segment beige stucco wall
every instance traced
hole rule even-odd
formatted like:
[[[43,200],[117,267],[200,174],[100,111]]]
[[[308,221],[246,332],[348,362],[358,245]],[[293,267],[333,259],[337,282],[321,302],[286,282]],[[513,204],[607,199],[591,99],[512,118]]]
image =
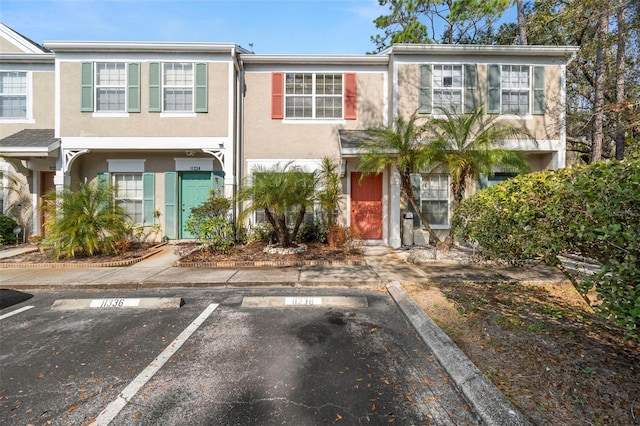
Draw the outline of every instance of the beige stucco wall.
[[[55,100],[55,79],[53,65],[51,71],[36,71],[32,72],[32,114],[33,122],[22,122],[12,123],[0,119],[0,138],[6,137],[25,129],[53,129],[55,112],[54,108]]]
[[[22,49],[18,47],[14,44],[9,41],[4,37],[0,37],[0,53],[26,53]]]
[[[61,121],[60,136],[65,137],[133,137],[137,136],[188,137],[229,137],[229,103],[232,101],[229,96],[229,73],[231,68],[228,63],[208,62],[208,113],[198,113],[193,116],[175,117],[165,116],[161,113],[148,112],[148,71],[149,66],[148,62],[140,62],[141,86],[141,113],[128,113],[128,117],[109,117],[108,113],[98,114],[80,111],[81,62],[60,62],[60,101]]]
[[[364,129],[382,124],[384,104],[384,73],[357,73],[357,119],[325,122],[319,120],[271,119],[271,72],[246,72],[246,96],[244,100],[244,159],[318,159],[324,156],[339,157],[340,150],[337,133],[341,129]]]
[[[533,115],[525,119],[513,119],[514,123],[524,126],[537,140],[556,140],[560,138],[560,124],[561,106],[560,102],[561,84],[561,66],[545,66],[545,99],[546,111],[545,115]],[[418,109],[419,81],[419,63],[411,64],[398,64],[398,114],[404,117],[410,117]],[[478,87],[479,100],[486,110],[487,90],[487,64],[479,64],[477,69],[479,82]],[[431,115],[425,114],[420,114],[426,119]]]

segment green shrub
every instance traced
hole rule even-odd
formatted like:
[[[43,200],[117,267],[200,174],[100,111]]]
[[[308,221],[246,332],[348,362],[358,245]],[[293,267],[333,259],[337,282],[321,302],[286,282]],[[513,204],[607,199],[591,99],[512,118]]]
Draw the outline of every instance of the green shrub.
[[[621,162],[613,161],[548,172],[540,172],[518,177],[481,191],[463,202],[453,215],[452,230],[456,236],[475,241],[494,259],[522,265],[537,259],[561,269],[584,295],[594,287],[600,301],[593,306],[607,317],[623,327],[630,338],[638,340],[640,327],[640,196],[640,157],[633,157]],[[577,282],[576,277],[564,268],[561,261],[561,255],[574,254],[594,259],[603,266],[600,271]]]
[[[264,242],[270,244],[276,243],[278,241],[276,233],[273,227],[267,223],[259,223],[252,226],[249,231],[248,234],[247,242]]]
[[[49,218],[45,226],[47,230],[47,243],[51,245],[54,255],[58,258],[62,256],[73,257],[77,255],[111,254],[115,252],[115,242],[124,240],[129,238],[128,216],[124,210],[114,202],[115,189],[106,182],[93,181],[88,183],[79,185],[77,190],[65,189],[62,193],[50,192],[47,196],[47,201],[44,206]]]
[[[0,215],[0,244],[15,244],[17,241],[17,236],[13,233],[14,228],[18,226],[18,223],[12,218],[6,215]]]
[[[186,230],[195,235],[202,245],[202,249],[222,253],[228,253],[230,247],[234,245],[234,231],[233,224],[226,217],[227,212],[231,205],[231,200],[213,193],[202,205],[191,209],[191,214],[186,223]]]
[[[314,221],[312,222],[304,223],[301,228],[298,238],[299,242],[308,243],[315,242],[322,243],[326,242],[327,232],[326,226],[324,226],[322,222],[318,221]]]

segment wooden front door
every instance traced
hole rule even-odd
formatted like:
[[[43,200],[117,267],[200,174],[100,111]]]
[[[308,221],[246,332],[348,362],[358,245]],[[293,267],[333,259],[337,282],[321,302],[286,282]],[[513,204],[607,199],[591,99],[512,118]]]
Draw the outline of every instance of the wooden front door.
[[[370,175],[361,180],[361,173],[357,172],[351,172],[351,224],[360,235],[362,239],[371,240],[378,240],[382,239],[383,224],[382,198],[382,174]]]

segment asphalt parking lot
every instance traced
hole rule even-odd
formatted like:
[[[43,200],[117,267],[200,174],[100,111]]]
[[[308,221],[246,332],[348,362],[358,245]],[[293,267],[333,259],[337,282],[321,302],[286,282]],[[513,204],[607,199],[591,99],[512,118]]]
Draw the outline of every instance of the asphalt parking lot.
[[[444,425],[479,424],[477,418],[387,292],[352,289],[249,289],[197,290],[192,289],[106,292],[4,293],[0,319],[0,424],[91,424],[138,425],[177,424],[202,425],[296,425],[357,424]],[[169,309],[97,308],[77,310],[51,310],[55,300],[74,299],[101,300],[103,304],[127,298],[180,297],[184,306]],[[331,297],[366,301],[366,306],[328,306]],[[246,298],[259,299],[264,296],[283,296],[264,307],[247,307]]]

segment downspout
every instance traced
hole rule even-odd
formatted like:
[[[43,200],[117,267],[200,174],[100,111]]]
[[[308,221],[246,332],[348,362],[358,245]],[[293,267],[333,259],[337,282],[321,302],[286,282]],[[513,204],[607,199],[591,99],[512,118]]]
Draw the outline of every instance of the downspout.
[[[243,106],[245,86],[243,62],[239,59],[239,54],[234,46],[233,53],[235,70],[237,74],[236,83],[237,81],[236,94],[236,132],[234,152],[235,163],[234,166],[234,185],[233,192],[234,198],[240,187],[243,170],[242,166],[244,138],[244,110]],[[234,201],[233,220],[236,224],[239,215],[241,206],[238,201]]]

